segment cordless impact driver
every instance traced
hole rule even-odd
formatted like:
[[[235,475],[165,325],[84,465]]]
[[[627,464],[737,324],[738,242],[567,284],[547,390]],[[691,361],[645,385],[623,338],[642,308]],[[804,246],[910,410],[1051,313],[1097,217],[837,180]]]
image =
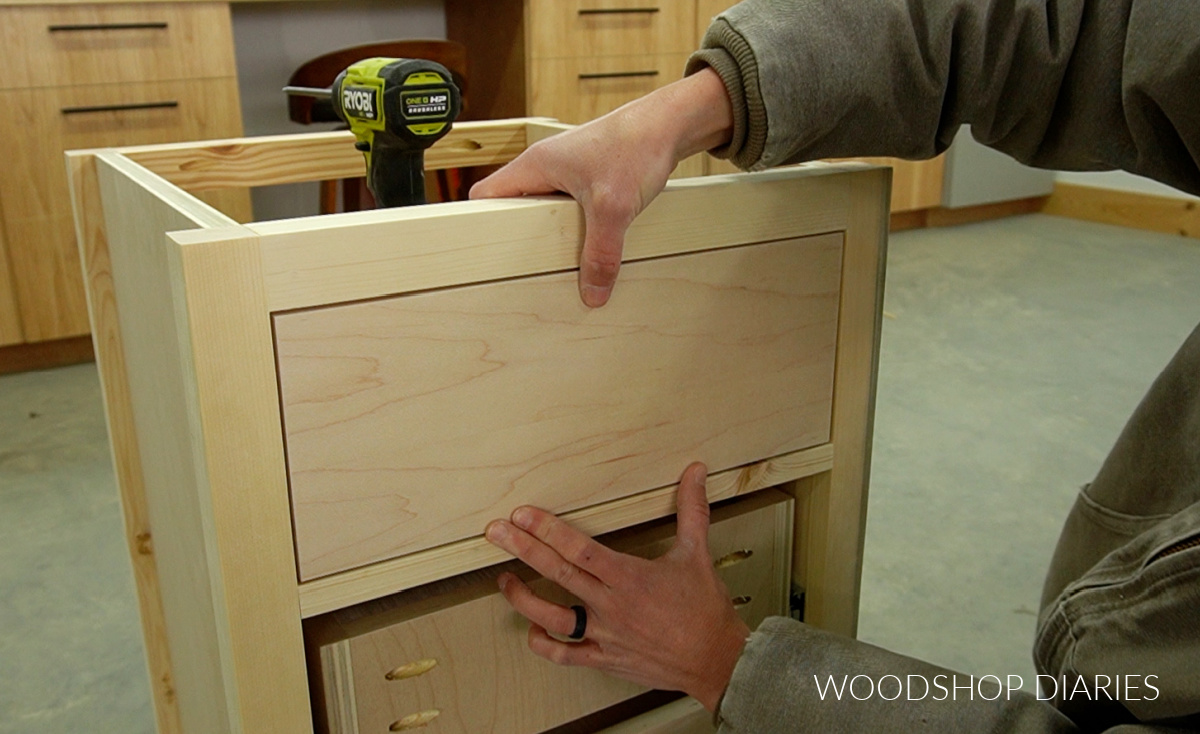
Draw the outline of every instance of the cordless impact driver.
[[[363,153],[366,161],[367,183],[380,208],[425,204],[424,151],[450,131],[461,109],[461,93],[445,66],[426,60],[376,57],[357,62],[338,75],[330,89],[286,87],[285,92],[329,99],[337,116],[348,124],[356,139],[355,147]]]

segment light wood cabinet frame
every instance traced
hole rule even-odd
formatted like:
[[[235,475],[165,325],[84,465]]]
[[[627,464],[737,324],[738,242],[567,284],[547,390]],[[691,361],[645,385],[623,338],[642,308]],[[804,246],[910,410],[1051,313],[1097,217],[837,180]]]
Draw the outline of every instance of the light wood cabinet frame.
[[[314,615],[506,560],[504,554],[477,536],[305,583],[297,579],[271,321],[272,313],[576,268],[583,230],[581,209],[564,196],[466,202],[240,225],[196,198],[224,189],[362,175],[362,161],[346,132],[68,153],[77,230],[130,551],[135,568],[160,732],[311,731],[301,620]],[[797,498],[793,577],[806,590],[808,622],[852,636],[856,627],[891,171],[860,164],[814,166],[673,182],[628,231],[625,261],[837,232],[843,244],[830,442],[715,473],[707,485],[711,500],[782,485]],[[550,120],[522,119],[459,125],[425,157],[428,168],[503,164],[535,141],[564,128]],[[673,513],[674,485],[567,513],[571,523],[593,535]]]

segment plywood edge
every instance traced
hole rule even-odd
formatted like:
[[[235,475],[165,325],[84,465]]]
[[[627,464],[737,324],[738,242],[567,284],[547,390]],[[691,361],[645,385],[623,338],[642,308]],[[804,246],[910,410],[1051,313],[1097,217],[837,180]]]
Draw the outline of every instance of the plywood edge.
[[[319,647],[319,653],[321,661],[322,682],[331,734],[359,734],[351,647],[348,639]]]
[[[1058,182],[1042,209],[1042,213],[1069,218],[1177,235],[1200,240],[1200,202],[1195,199],[1133,192]]]
[[[793,559],[796,530],[795,521],[798,502],[793,495],[788,494],[789,500],[785,511],[776,514],[776,537],[786,538],[789,542],[777,544],[775,548],[776,555],[774,564],[783,571],[779,576],[784,584],[781,607],[776,613],[781,616],[790,616],[793,572]]]
[[[459,202],[264,223],[250,226],[261,238],[269,304],[272,312],[367,299],[428,289],[576,269],[583,237],[582,209],[566,196]],[[624,258],[628,261],[839,231],[847,228],[847,190],[855,177],[879,168],[847,163],[674,181],[631,226],[626,236]],[[719,219],[703,214],[721,210]]]
[[[310,617],[509,560],[509,556],[479,536],[385,562],[300,584],[301,615]],[[828,470],[833,465],[834,447],[830,443],[711,475],[707,485],[709,500],[713,502],[741,495]],[[590,535],[597,535],[669,515],[675,511],[675,484],[562,515],[573,526]]]
[[[103,149],[91,151],[74,151],[67,153],[69,162],[72,156],[91,156],[113,170],[118,171],[129,180],[185,217],[198,228],[238,226],[237,222],[213,207],[191,195],[114,149]]]

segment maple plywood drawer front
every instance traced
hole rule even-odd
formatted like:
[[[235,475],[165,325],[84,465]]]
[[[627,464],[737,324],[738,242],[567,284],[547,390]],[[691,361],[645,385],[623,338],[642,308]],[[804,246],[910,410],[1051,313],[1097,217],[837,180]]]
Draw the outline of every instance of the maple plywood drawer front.
[[[232,55],[213,51],[228,47],[231,30],[228,6],[223,3],[133,3],[129,4],[59,5],[0,7],[0,88],[22,88],[115,83],[125,81],[154,81],[229,76],[237,75]]]
[[[580,303],[574,271],[277,315],[274,320],[288,466],[300,575],[305,580],[480,534],[487,522],[527,503],[561,513],[675,483],[686,464],[699,459],[715,472],[828,442],[829,434],[842,243],[841,235],[825,235],[626,263],[611,303],[593,311]]]
[[[306,628],[310,658],[316,669],[312,689],[319,692],[330,731],[366,734],[418,728],[431,733],[530,734],[563,724],[644,692],[645,688],[586,669],[556,667],[527,650],[527,622],[513,611],[496,589],[495,578],[503,570],[528,571],[514,562],[312,620]],[[752,628],[767,616],[786,613],[790,576],[792,500],[776,490],[767,490],[714,509],[709,548],[742,616]],[[602,539],[610,546],[646,557],[657,557],[670,546],[674,523],[658,522]],[[542,579],[533,583],[542,595],[567,605],[575,601]]]
[[[574,57],[587,58],[652,53],[687,53],[694,49],[695,7],[692,1],[668,0],[529,0],[529,59],[569,58]]]

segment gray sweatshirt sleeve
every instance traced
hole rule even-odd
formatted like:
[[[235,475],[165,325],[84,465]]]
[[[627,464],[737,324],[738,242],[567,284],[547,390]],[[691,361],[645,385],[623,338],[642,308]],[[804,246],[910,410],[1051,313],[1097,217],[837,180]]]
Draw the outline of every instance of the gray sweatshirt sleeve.
[[[846,638],[826,633],[787,618],[768,618],[749,639],[716,714],[720,734],[793,734],[797,732],[835,732],[842,734],[889,732],[928,732],[1034,734],[1065,734],[1079,731],[1071,721],[1047,703],[1019,690],[1021,682],[988,677],[974,678]],[[1109,734],[1145,734],[1158,729],[1137,725],[1112,728]]]
[[[734,103],[734,140],[714,153],[748,169],[821,158],[881,155],[925,159],[942,152],[965,123],[980,142],[1033,166],[1066,170],[1125,170],[1156,179],[1186,191],[1200,194],[1200,3],[1172,0],[838,0],[745,0],[714,19],[701,48],[688,62],[688,74],[710,65],[720,74]]]

